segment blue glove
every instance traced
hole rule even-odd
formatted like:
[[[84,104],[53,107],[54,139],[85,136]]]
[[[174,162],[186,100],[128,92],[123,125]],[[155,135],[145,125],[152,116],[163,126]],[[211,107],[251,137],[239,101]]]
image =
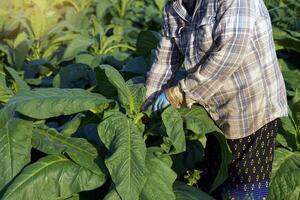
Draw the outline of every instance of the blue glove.
[[[157,98],[152,108],[154,112],[155,111],[160,111],[169,105],[170,103],[167,98],[165,94],[165,92],[162,92]]]

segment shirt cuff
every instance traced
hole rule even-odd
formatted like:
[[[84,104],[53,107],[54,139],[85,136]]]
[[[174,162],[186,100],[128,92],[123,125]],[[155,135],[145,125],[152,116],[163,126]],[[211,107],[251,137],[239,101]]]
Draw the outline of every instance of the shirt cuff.
[[[178,86],[174,86],[167,89],[165,91],[166,96],[170,103],[170,104],[176,108],[186,107],[191,108],[191,107],[196,101],[193,100],[193,99],[186,97],[184,91],[182,91],[180,87],[177,85]]]

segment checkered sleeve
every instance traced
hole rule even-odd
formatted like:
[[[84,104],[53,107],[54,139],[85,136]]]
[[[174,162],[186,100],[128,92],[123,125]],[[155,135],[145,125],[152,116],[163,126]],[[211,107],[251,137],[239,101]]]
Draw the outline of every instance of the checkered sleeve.
[[[205,61],[198,65],[193,72],[191,72],[175,86],[168,89],[166,91],[168,99],[173,99],[172,104],[176,107],[181,107],[185,101],[186,106],[190,108],[192,104],[196,102],[203,104],[209,100],[223,84],[224,80],[230,77],[233,73],[236,70],[240,67],[245,57],[246,51],[250,41],[251,35],[254,30],[255,14],[256,10],[255,1],[251,0],[221,0],[219,3],[219,8],[216,17],[216,27],[213,31],[214,42],[213,46],[209,52]]]
[[[169,25],[167,24],[168,18],[167,7],[164,8],[163,15],[162,32],[162,36],[158,45],[155,51],[155,55],[153,65],[152,63],[151,69],[147,72],[146,89],[146,95],[147,101],[152,102],[159,94],[162,91],[169,87],[172,83],[178,70],[182,63],[183,57],[178,48],[173,38],[166,36],[168,34],[165,34]]]

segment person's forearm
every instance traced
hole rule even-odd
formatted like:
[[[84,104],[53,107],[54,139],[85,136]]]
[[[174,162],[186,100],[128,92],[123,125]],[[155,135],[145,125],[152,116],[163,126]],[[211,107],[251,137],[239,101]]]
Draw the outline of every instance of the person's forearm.
[[[147,74],[146,89],[146,98],[155,98],[158,94],[159,91],[166,89],[169,85],[174,79],[177,72],[182,63],[182,58],[176,45],[174,41],[170,38],[162,37],[160,42],[156,50],[154,62],[150,70]]]

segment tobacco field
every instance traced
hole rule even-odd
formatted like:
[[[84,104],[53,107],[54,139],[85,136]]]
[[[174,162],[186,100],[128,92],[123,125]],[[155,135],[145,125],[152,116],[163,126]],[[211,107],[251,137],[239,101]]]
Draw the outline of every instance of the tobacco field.
[[[169,106],[160,115],[154,115],[151,110],[140,111],[145,99],[145,81],[153,60],[155,48],[159,42],[163,8],[166,0],[0,0],[0,199],[7,200],[189,200],[208,200],[215,199],[210,195],[227,177],[226,165],[231,162],[231,154],[221,130],[217,127],[203,107],[195,104],[191,109],[185,108],[177,109]],[[296,0],[267,0],[266,4],[273,22],[273,35],[279,63],[285,80],[289,104],[289,116],[281,119],[281,125],[277,137],[271,184],[268,199],[273,200],[300,200],[300,10],[300,2]],[[213,134],[220,144],[222,161],[216,177],[214,177],[208,191],[204,191],[198,184],[201,177],[206,139],[206,134]],[[186,74],[183,66],[177,75],[176,80],[183,78]]]

